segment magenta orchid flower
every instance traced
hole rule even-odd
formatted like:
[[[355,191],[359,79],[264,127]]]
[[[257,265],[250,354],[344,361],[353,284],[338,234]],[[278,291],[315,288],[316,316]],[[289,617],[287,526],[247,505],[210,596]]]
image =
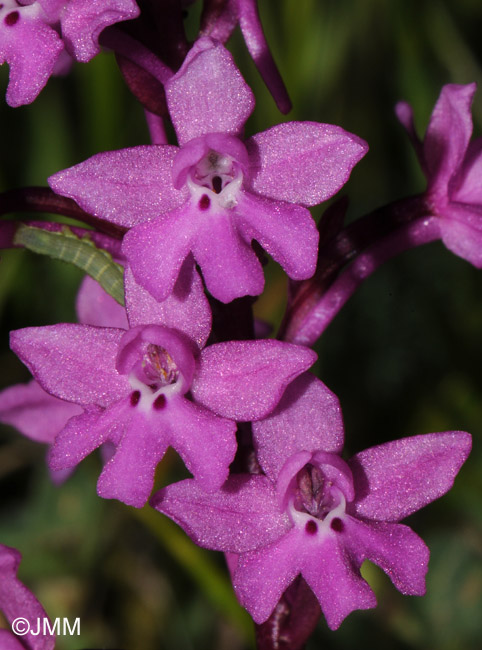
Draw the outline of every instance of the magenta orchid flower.
[[[175,520],[200,546],[236,554],[237,558],[230,557],[235,592],[257,624],[268,619],[285,590],[301,574],[316,596],[330,628],[335,630],[352,610],[372,608],[376,605],[375,595],[360,574],[360,566],[366,558],[381,567],[389,576],[396,588],[405,594],[420,595],[424,593],[429,551],[423,541],[408,527],[397,522],[445,493],[452,486],[454,478],[470,451],[471,436],[463,432],[432,433],[387,443],[359,452],[348,462],[342,459],[343,428],[338,400],[319,380],[304,374],[291,384],[271,416],[253,425],[260,463],[266,475],[232,475],[220,491],[208,495],[195,480],[185,480],[162,489],[151,500],[152,505]]]
[[[135,282],[130,271],[126,270],[126,303],[130,329],[69,324],[19,330],[11,334],[11,347],[26,364],[43,389],[56,398],[82,407],[83,413],[71,418],[56,438],[50,453],[50,467],[55,470],[72,467],[101,444],[109,441],[116,448],[113,456],[104,467],[98,482],[98,494],[106,498],[116,498],[136,507],[144,506],[152,488],[155,469],[169,445],[177,450],[188,468],[207,491],[217,489],[225,481],[236,450],[235,420],[248,421],[264,417],[274,409],[288,383],[315,361],[316,354],[308,349],[271,340],[222,343],[204,347],[210,331],[210,314],[200,279],[191,264],[185,264],[174,293],[164,303],[158,303]],[[179,284],[181,279],[192,286],[189,292]]]
[[[3,0],[0,4],[0,64],[6,61],[10,67],[10,79],[6,97],[9,105],[13,107],[32,102],[43,88],[59,63],[59,57],[65,51],[77,61],[86,62],[93,58],[100,50],[98,39],[102,30],[108,26],[118,22],[135,18],[140,12],[134,0],[54,0]]]
[[[411,107],[406,102],[400,102],[396,108],[397,116],[409,134],[428,182],[426,194],[432,212],[439,217],[439,226],[442,240],[448,249],[471,263],[478,268],[482,267],[482,137],[470,142],[472,130],[471,106],[476,86],[474,83],[466,85],[449,84],[444,86],[431,116],[423,144],[416,135]]]
[[[154,321],[173,327],[180,327],[198,343],[203,344],[210,330],[211,318],[209,306],[203,292],[201,280],[193,267],[187,263],[181,273],[174,292],[161,306],[155,302],[150,295],[135,283],[128,268],[125,275],[127,306],[131,314],[130,319],[131,323]],[[0,421],[15,427],[25,436],[38,442],[53,444],[56,437],[65,427],[71,418],[83,414],[83,408],[77,404],[55,397],[44,390],[35,379],[28,383],[12,386],[0,392]],[[99,327],[113,327],[125,330],[129,327],[126,309],[120,305],[91,278],[86,275],[77,294],[76,310],[79,323]],[[51,470],[51,475],[54,482],[59,483],[69,476],[71,469]],[[109,460],[111,444],[104,444],[101,450],[105,461]]]
[[[189,339],[180,332],[160,325],[139,326],[126,330],[66,324],[20,330],[11,334],[11,347],[25,363],[45,390],[55,396],[80,405],[85,409],[82,415],[72,418],[57,437],[51,450],[50,465],[54,470],[74,466],[94,449],[109,440],[116,446],[115,454],[103,469],[98,484],[98,493],[105,498],[116,498],[136,507],[144,505],[152,488],[155,468],[170,444],[180,454],[188,468],[206,490],[217,489],[225,480],[236,449],[234,420],[250,420],[263,417],[274,408],[288,382],[314,362],[314,354],[305,349],[273,341],[253,341],[221,343],[206,348],[197,356]],[[185,397],[189,391],[193,399]]]
[[[337,192],[347,180],[353,167],[368,149],[365,142],[336,126],[306,122],[295,122],[278,125],[243,142],[241,138],[243,127],[254,106],[254,98],[226,49],[206,37],[196,42],[178,73],[166,83],[167,102],[180,146],[152,145],[99,154],[82,163],[51,177],[49,183],[55,192],[72,198],[89,213],[130,229],[124,237],[123,251],[137,281],[159,301],[165,300],[171,293],[182,264],[191,252],[201,269],[207,290],[224,303],[245,295],[259,295],[265,283],[262,267],[251,245],[254,239],[280,264],[292,279],[310,278],[316,267],[318,232],[307,208],[327,199]]]
[[[0,608],[10,625],[19,617],[22,619],[17,630],[20,636],[15,636],[13,632],[0,628],[0,647],[4,650],[53,650],[55,643],[55,634],[48,635],[41,633],[36,635],[38,620],[42,621],[47,618],[45,611],[32,593],[17,579],[17,572],[21,557],[20,553],[15,549],[0,544]],[[27,621],[33,631],[27,631],[23,621]]]

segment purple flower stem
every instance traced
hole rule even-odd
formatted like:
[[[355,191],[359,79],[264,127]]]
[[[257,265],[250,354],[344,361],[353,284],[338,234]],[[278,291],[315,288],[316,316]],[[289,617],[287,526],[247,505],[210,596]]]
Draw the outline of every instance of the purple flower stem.
[[[95,217],[82,210],[72,199],[55,194],[50,188],[42,187],[27,187],[11,190],[0,194],[0,215],[9,214],[17,212],[38,212],[56,214],[72,218],[85,223],[116,239],[122,239],[125,229]]]
[[[162,117],[167,117],[168,113],[163,85],[154,77],[143,68],[122,55],[117,53],[115,57],[121,73],[129,89],[146,110]]]
[[[123,31],[115,27],[110,27],[102,32],[100,39],[101,44],[128,59],[147,72],[164,85],[173,75],[173,71],[165,64],[152,52],[139,42],[139,41]]]
[[[313,345],[349,298],[366,278],[385,262],[404,251],[440,238],[437,218],[432,216],[423,196],[416,196],[393,203],[371,213],[351,224],[320,248],[318,266],[313,278],[299,284],[278,334],[279,339],[303,345]]]
[[[360,285],[367,278],[381,265],[398,254],[417,246],[439,239],[440,236],[436,217],[430,217],[411,223],[386,237],[379,242],[367,248],[364,253],[358,256],[347,269],[343,270],[334,282],[301,321],[296,330],[291,329],[287,331],[285,340],[290,342],[309,346],[313,345],[343,306]]]
[[[239,24],[249,52],[255,62],[260,74],[273,97],[279,109],[283,114],[287,114],[291,110],[292,106],[287,90],[272,56],[265,38],[258,11],[257,0],[245,0],[239,3]]]
[[[168,141],[164,126],[163,118],[162,117],[151,112],[146,108],[144,110],[146,120],[150,135],[151,144],[156,145],[161,145],[168,144]]]

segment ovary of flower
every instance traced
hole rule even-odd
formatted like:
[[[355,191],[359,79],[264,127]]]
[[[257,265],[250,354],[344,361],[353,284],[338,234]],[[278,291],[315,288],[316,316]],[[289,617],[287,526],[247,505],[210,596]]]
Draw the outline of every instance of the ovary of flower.
[[[330,534],[336,534],[330,526],[334,519],[338,519],[343,520],[346,514],[346,501],[344,493],[333,485],[330,489],[331,495],[335,498],[337,502],[334,508],[330,510],[326,516],[322,519],[317,518],[310,514],[302,512],[296,509],[294,503],[294,497],[290,500],[287,512],[294,525],[300,529],[304,529],[306,533],[313,536],[315,535],[320,539]]]

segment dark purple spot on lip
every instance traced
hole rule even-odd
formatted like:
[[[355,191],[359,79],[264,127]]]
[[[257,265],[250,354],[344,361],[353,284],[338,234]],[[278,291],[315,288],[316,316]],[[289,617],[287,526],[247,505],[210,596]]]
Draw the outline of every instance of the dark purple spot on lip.
[[[199,209],[203,211],[207,210],[210,206],[211,201],[208,195],[204,194],[199,201]]]
[[[217,176],[214,176],[212,180],[212,184],[213,190],[216,194],[219,194],[222,190],[222,181],[221,177]]]
[[[13,11],[6,16],[4,20],[5,25],[10,26],[12,26],[16,24],[20,16],[18,11]]]
[[[155,399],[155,400],[153,404],[154,409],[158,410],[162,410],[165,406],[166,404],[166,400],[165,395],[161,394]]]
[[[334,518],[331,523],[330,525],[332,530],[339,533],[343,532],[344,528],[344,524],[342,520],[338,518]]]
[[[318,527],[315,521],[311,520],[310,520],[306,523],[305,528],[305,530],[307,534],[313,535],[317,533]]]
[[[140,400],[141,394],[139,393],[141,392],[137,390],[133,392],[132,391],[130,398],[130,402],[132,406],[136,406]]]

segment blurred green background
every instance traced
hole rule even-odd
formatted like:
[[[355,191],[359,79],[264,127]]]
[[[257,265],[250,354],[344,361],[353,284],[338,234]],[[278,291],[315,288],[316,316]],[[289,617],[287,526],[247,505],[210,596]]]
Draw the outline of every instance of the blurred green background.
[[[317,346],[319,377],[339,396],[345,417],[347,454],[390,439],[433,431],[468,430],[474,435],[474,448],[451,493],[408,520],[432,550],[425,598],[402,597],[378,568],[366,564],[364,571],[380,602],[376,610],[351,614],[335,634],[321,621],[307,649],[386,648],[432,650],[478,650],[482,645],[482,346],[482,274],[444,249],[441,244],[430,244],[392,261],[366,282],[330,326]],[[34,591],[52,617],[81,618],[81,637],[60,637],[56,649],[119,648],[126,650],[245,650],[254,647],[250,619],[235,602],[221,555],[197,549],[175,526],[155,512],[132,510],[117,502],[100,500],[94,492],[101,461],[92,455],[61,488],[51,485],[44,463],[45,449],[3,426],[0,451],[0,542],[17,548],[24,554],[19,575]],[[392,113],[396,100],[407,99],[413,106],[421,134],[443,84],[482,80],[482,4],[477,0],[259,0],[259,7],[269,41],[295,106],[287,118],[280,115],[262,83],[238,32],[230,43],[237,61],[257,97],[257,107],[246,128],[252,134],[288,118],[336,123],[368,140],[370,151],[356,169],[344,191],[350,195],[350,220],[390,201],[422,190],[425,184],[405,134]],[[149,142],[141,109],[125,88],[111,55],[105,54],[86,65],[75,65],[69,77],[52,79],[33,105],[13,110],[1,103],[0,189],[46,183],[47,176],[101,151]],[[5,251],[0,260],[1,387],[29,379],[27,371],[8,349],[8,331],[15,328],[74,320],[74,299],[81,272],[22,251]],[[277,268],[269,265],[267,289],[256,307],[258,316],[278,323],[285,303],[285,280]],[[162,463],[158,479],[161,484],[186,475],[173,452]],[[475,134],[481,134],[482,95],[479,90],[474,103]],[[194,36],[199,12],[198,2],[190,10],[187,27]],[[2,93],[6,85],[7,68],[0,69]],[[312,213],[317,219],[323,212],[318,206]]]

